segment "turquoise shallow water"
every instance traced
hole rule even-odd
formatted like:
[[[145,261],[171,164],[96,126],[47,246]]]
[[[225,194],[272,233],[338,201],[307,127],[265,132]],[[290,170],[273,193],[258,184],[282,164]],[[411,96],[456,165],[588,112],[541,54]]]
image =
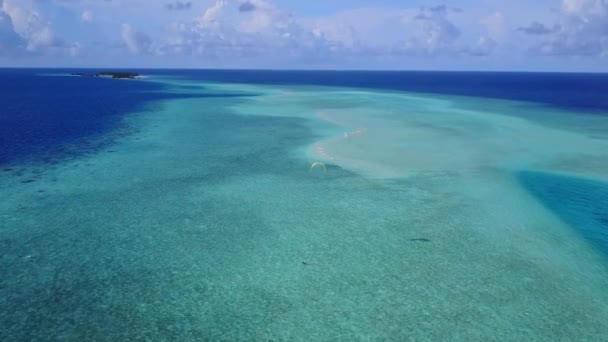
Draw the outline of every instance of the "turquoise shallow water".
[[[134,113],[124,119],[131,132],[100,152],[63,162],[41,173],[36,182],[21,183],[19,178],[7,176],[0,179],[0,216],[1,250],[0,340],[259,340],[346,341],[361,340],[600,341],[608,335],[608,256],[580,227],[600,230],[605,219],[605,183],[608,178],[608,137],[605,119],[572,120],[570,113],[518,102],[320,87],[208,84],[166,79],[176,92],[256,93],[260,96],[244,98],[190,98],[159,101],[158,110]],[[311,162],[325,161],[328,171],[307,172]],[[24,172],[36,173],[40,166],[24,166]],[[526,110],[535,120],[522,119],[521,110]]]

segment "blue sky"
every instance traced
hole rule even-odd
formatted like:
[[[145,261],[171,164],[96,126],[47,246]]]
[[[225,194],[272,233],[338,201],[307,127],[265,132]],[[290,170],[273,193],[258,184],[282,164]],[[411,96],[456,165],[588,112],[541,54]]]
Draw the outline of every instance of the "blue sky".
[[[513,0],[509,1],[487,0],[400,1],[396,0],[367,1],[361,0],[191,0],[0,0],[0,66],[224,68],[321,69],[407,69],[442,70],[608,71],[608,0]]]

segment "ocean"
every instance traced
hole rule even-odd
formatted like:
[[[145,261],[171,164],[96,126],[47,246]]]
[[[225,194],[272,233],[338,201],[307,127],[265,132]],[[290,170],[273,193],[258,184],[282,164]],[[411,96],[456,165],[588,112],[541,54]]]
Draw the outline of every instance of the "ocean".
[[[302,341],[476,341],[558,341],[600,341],[608,338],[608,74],[325,71],[182,70],[135,70],[145,76],[134,81],[70,76],[75,70],[45,69],[0,69],[0,326],[1,341],[59,340]],[[317,161],[326,167],[310,168]]]

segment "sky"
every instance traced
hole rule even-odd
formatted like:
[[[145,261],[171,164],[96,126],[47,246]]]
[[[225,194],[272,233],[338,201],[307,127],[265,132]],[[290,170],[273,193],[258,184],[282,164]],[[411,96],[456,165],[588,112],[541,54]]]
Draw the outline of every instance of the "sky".
[[[0,67],[85,67],[298,69],[435,70],[608,72],[608,0],[439,0],[435,2],[416,0],[191,0],[0,0]]]

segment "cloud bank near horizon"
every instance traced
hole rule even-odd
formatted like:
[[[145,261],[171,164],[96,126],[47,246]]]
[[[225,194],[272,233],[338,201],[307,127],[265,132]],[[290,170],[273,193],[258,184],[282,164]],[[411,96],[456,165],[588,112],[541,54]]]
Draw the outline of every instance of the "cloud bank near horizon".
[[[389,0],[375,1],[368,7],[343,5],[338,8],[325,8],[321,14],[291,0],[215,0],[191,1],[148,0],[0,0],[0,66],[122,66],[161,67],[286,68],[311,69],[321,68],[386,69],[542,70],[575,71],[608,71],[608,0],[543,0],[531,6],[525,1],[516,1],[506,4],[495,1],[459,1],[458,7],[446,2],[431,6],[413,1],[411,6],[405,7]]]

